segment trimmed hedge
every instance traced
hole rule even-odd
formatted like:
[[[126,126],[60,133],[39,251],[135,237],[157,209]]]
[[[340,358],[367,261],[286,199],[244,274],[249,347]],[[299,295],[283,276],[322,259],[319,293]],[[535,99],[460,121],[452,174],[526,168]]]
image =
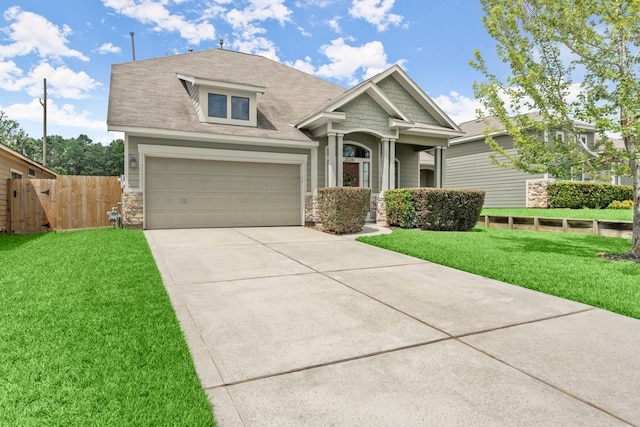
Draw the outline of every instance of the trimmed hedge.
[[[318,200],[319,220],[322,225],[323,230],[339,234],[347,234],[361,231],[366,221],[367,215],[370,209],[370,203],[371,191],[369,188],[349,187],[330,187],[318,189]]]
[[[601,209],[605,208],[615,201],[633,200],[634,196],[633,187],[629,186],[606,184],[587,182],[552,182],[548,184],[547,191],[551,208],[561,208],[580,209],[584,208],[597,209]]]
[[[620,210],[629,210],[633,209],[634,204],[632,200],[628,200],[620,201],[616,200],[607,206],[607,209]]]
[[[485,191],[426,188],[407,189],[389,190],[384,193],[386,208],[387,223],[392,226],[399,226],[403,228],[409,228],[418,227],[424,230],[447,231],[471,231],[476,224],[484,202]]]

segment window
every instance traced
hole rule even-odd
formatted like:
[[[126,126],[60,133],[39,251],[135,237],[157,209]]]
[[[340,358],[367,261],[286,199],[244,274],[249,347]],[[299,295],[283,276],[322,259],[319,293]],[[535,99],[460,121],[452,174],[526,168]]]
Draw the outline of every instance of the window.
[[[231,99],[231,118],[237,120],[249,120],[249,98],[240,97],[232,96]]]
[[[10,179],[22,179],[23,175],[20,173],[13,170],[11,170],[10,175]]]
[[[28,171],[28,175],[31,176],[35,177],[36,173],[34,169],[29,168]]]
[[[227,96],[225,95],[216,94],[208,93],[208,116],[211,117],[223,118],[227,118]]]
[[[557,141],[564,142],[565,140],[564,136],[565,138],[564,132],[560,131],[557,131],[555,134],[555,140]]]

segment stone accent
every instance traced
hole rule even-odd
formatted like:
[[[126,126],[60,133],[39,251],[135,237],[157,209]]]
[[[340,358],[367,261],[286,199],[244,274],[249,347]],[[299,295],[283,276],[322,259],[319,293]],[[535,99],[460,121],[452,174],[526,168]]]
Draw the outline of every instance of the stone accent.
[[[124,192],[123,194],[123,205],[122,209],[123,215],[123,224],[125,228],[143,228],[143,192]]]
[[[527,195],[526,208],[549,208],[550,204],[549,201],[549,197],[547,191],[547,187],[549,183],[555,181],[552,179],[545,180],[527,180]]]
[[[384,199],[383,194],[380,194],[377,201],[376,206],[375,220],[378,225],[387,226],[386,213],[386,207]]]
[[[318,221],[318,207],[317,194],[306,194],[305,197],[305,224],[311,225],[315,225]]]

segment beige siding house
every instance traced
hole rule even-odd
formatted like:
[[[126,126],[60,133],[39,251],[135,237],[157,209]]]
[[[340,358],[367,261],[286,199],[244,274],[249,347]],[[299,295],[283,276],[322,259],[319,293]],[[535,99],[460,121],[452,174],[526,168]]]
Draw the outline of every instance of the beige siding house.
[[[56,174],[47,168],[12,149],[0,143],[0,232],[7,232],[9,228],[10,214],[9,210],[10,206],[10,198],[14,195],[8,194],[8,179],[26,179],[30,178],[37,179],[51,179],[56,178]]]
[[[315,220],[314,200],[319,187],[360,186],[372,189],[372,219],[381,193],[394,187],[418,187],[420,178],[420,151],[430,150],[434,153],[433,172],[442,178],[442,152],[451,138],[463,135],[461,130],[400,67],[394,66],[349,90],[266,58],[222,49],[216,49],[114,65],[112,69],[107,123],[110,130],[125,132],[125,178],[124,205],[125,222],[130,226],[141,226],[146,229],[246,226],[302,225]],[[433,186],[442,185],[440,177]]]

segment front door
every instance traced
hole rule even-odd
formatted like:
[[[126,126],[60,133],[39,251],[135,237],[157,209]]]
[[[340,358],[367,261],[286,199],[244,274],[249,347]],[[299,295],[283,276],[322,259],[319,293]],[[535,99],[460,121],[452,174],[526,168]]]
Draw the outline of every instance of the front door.
[[[359,163],[353,162],[343,162],[343,187],[360,187],[359,176]]]

